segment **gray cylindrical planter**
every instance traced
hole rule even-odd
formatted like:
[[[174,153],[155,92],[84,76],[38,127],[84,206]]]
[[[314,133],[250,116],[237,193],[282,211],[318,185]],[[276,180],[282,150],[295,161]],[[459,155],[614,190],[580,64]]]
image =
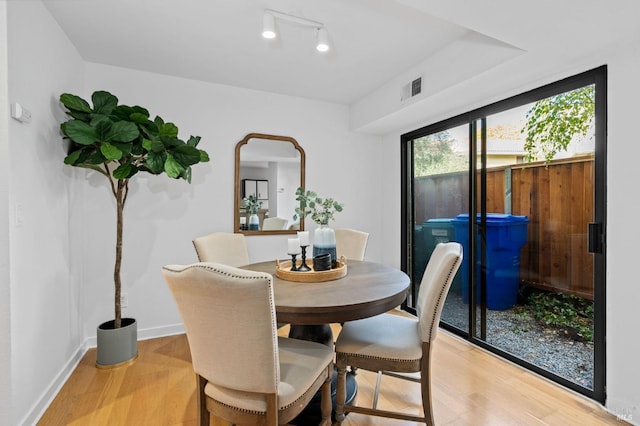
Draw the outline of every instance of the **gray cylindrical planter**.
[[[122,318],[121,327],[117,329],[114,328],[114,320],[108,321],[100,325],[97,329],[97,357],[96,366],[101,367],[115,367],[133,360],[137,357],[138,352],[137,347],[137,323],[135,319],[131,318]]]

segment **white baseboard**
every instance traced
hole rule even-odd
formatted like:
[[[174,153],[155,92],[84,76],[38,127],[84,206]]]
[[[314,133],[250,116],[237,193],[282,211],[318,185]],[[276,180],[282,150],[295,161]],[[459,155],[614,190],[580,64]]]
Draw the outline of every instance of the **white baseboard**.
[[[142,329],[138,329],[138,341],[145,340],[162,337],[185,333],[184,325],[181,323],[177,324],[152,328]],[[95,348],[97,345],[97,340],[96,336],[92,336],[86,340],[87,348]]]
[[[34,404],[27,414],[19,424],[24,426],[31,425],[36,425],[38,421],[67,381],[78,365],[86,353],[88,349],[96,347],[97,341],[96,337],[92,336],[84,341],[76,350],[54,379],[40,397]],[[138,331],[138,340],[145,340],[185,333],[184,327],[183,323],[139,330]]]
[[[42,416],[53,400],[74,371],[86,352],[88,348],[86,341],[78,347],[71,357],[52,381],[32,407],[24,418],[17,424],[24,425],[36,425],[38,421]]]
[[[160,327],[150,328],[142,330],[138,330],[138,340],[146,340],[155,338],[164,337],[185,333],[184,325],[181,323],[178,324],[170,325]]]

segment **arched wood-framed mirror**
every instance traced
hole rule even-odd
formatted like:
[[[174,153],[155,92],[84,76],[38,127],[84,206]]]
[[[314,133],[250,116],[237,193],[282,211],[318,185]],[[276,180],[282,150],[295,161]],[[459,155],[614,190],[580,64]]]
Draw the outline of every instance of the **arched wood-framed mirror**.
[[[250,133],[236,144],[235,155],[234,232],[249,235],[265,235],[294,234],[299,230],[304,230],[304,218],[293,221],[294,210],[297,204],[295,192],[297,188],[305,186],[305,152],[293,137],[255,133]],[[260,204],[257,214],[258,226],[252,225],[250,230],[250,215],[246,209],[245,200],[250,195],[254,195]]]

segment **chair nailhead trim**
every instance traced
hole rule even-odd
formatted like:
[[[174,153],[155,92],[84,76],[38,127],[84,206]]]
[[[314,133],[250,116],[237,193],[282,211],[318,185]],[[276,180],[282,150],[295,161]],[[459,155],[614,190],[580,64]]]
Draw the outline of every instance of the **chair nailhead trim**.
[[[269,286],[272,290],[270,293],[270,302],[271,306],[275,306],[275,303],[273,299],[273,279],[272,275],[267,273],[261,273],[253,272],[257,275],[251,276],[241,276],[224,271],[219,268],[201,263],[189,265],[181,271],[172,270],[166,267],[164,268],[177,273],[185,271],[192,268],[197,268],[219,273],[228,277],[247,280],[260,279],[267,279],[269,283]],[[277,331],[277,321],[272,318],[272,329],[274,332],[272,337],[274,347],[278,348],[277,338],[278,340],[276,329]],[[277,388],[280,382],[279,377],[274,377],[274,382]]]
[[[436,321],[437,314],[440,309],[435,309],[433,313],[432,321],[431,326],[427,342],[431,342],[436,329],[437,329],[438,325]],[[449,279],[453,280],[452,274],[453,270],[460,260],[461,260],[459,256],[453,260],[453,262],[450,267],[446,282],[449,282]],[[445,286],[443,286],[439,294],[436,306],[439,306],[443,298],[443,296],[446,297],[445,292]]]
[[[344,352],[337,352],[337,354],[345,355],[349,357],[367,359],[398,362],[407,363],[421,362],[421,358],[413,359],[409,360],[405,359],[390,358],[367,355],[356,354]]]
[[[229,405],[225,403],[214,399],[217,403],[227,408],[240,412],[247,414],[258,415],[266,414],[266,411],[259,411],[251,410]],[[305,398],[305,397],[308,392],[308,390],[302,394],[300,397],[285,406],[277,408],[280,411],[285,410],[289,408],[298,404],[301,400]]]

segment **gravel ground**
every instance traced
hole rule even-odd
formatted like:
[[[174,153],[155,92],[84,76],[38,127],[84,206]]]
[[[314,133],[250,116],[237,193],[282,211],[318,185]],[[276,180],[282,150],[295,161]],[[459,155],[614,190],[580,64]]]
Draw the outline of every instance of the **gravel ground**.
[[[531,317],[516,315],[513,309],[501,311],[487,310],[487,342],[494,346],[589,389],[593,387],[593,344],[577,341],[555,330],[546,328],[542,326]],[[442,320],[461,329],[467,330],[468,314],[468,304],[463,303],[461,297],[450,294],[447,299],[442,316]]]

